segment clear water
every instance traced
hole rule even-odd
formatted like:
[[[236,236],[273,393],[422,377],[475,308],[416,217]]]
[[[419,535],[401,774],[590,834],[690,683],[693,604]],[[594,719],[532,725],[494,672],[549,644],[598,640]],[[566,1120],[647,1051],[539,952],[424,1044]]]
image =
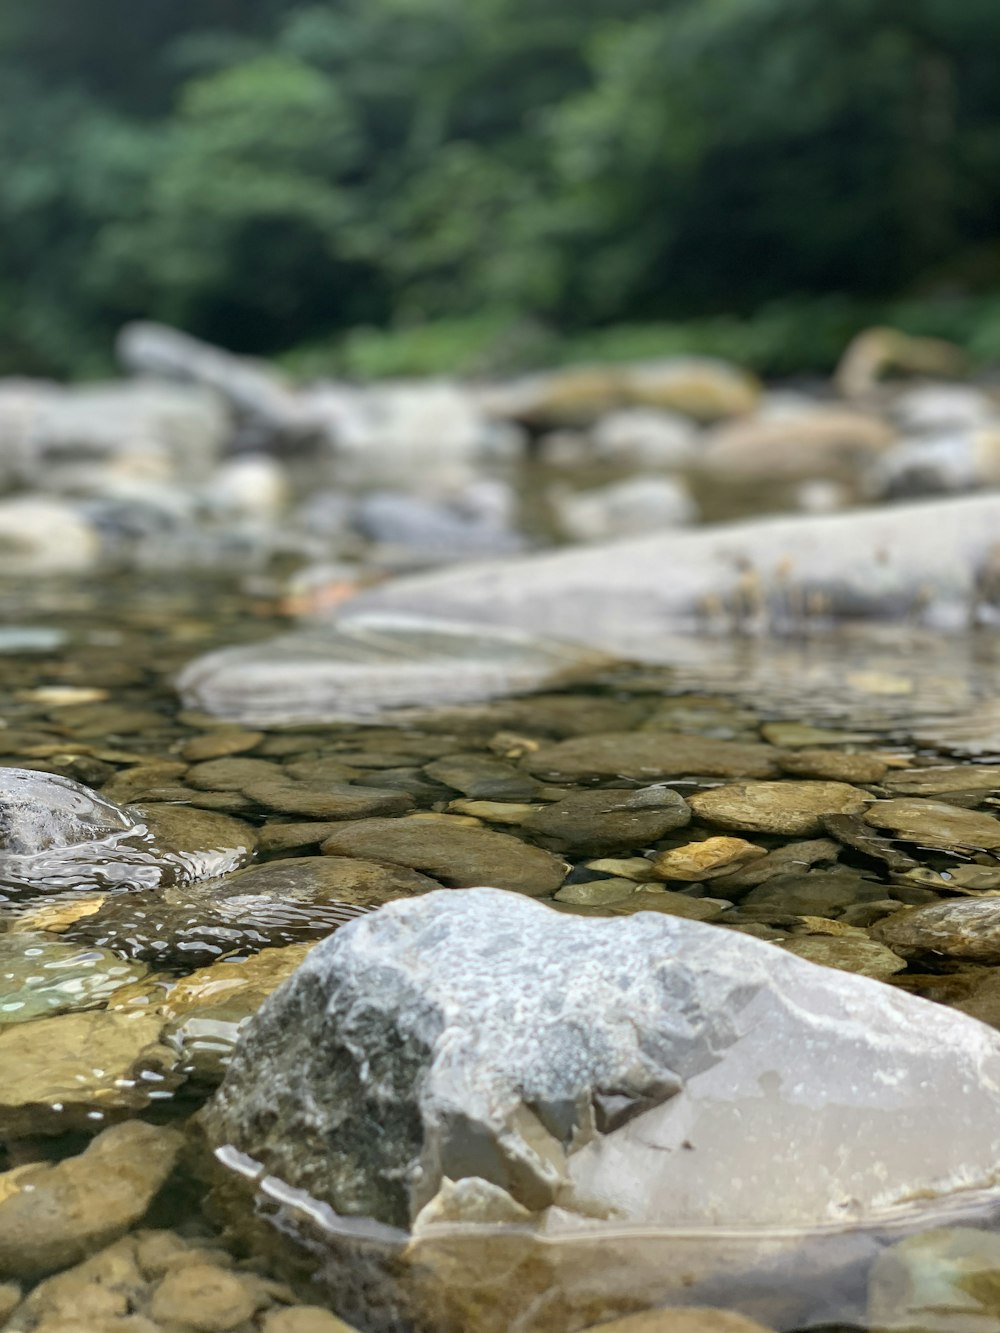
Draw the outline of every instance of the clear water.
[[[288,628],[276,583],[261,577],[188,580],[146,574],[103,576],[87,582],[0,586],[0,764],[57,772],[98,789],[147,764],[183,765],[183,747],[213,733],[210,720],[184,713],[171,686],[174,675],[192,657],[213,648],[263,639]],[[672,700],[684,700],[671,725],[680,731],[755,740],[763,723],[785,720],[850,730],[856,737],[838,748],[892,753],[909,763],[1000,760],[1000,637],[986,631],[943,639],[902,628],[832,634],[796,641],[672,639],[653,626],[638,626],[621,653],[633,660],[569,695],[595,708],[596,730],[609,730],[607,707],[640,723]],[[807,1248],[814,1299],[803,1299],[800,1261],[748,1252],[745,1239],[730,1238],[728,1278],[711,1289],[714,1298],[787,1328],[800,1323],[865,1322],[857,1280],[828,1282],[829,1272],[856,1271],[874,1252],[865,1243],[818,1235]],[[346,725],[268,732],[240,757],[368,762],[371,768],[415,769],[450,749],[488,753],[500,713],[491,724],[459,736],[445,728],[406,731]],[[180,1068],[187,1076],[135,1114],[156,1121],[184,1124],[205,1098],[222,1070],[235,1029],[222,1015],[191,1039],[201,1055]],[[332,920],[294,908],[278,923],[246,921],[244,933],[208,939],[209,956],[245,958],[263,944],[281,944],[326,934]],[[961,1002],[986,969],[938,957],[913,960],[891,983],[945,1002]],[[145,1221],[193,1235],[215,1233],[214,1214],[203,1212],[198,1170],[180,1170]],[[573,1314],[561,1311],[557,1296],[527,1328],[582,1328],[583,1306],[594,1319],[622,1311],[621,1283],[609,1280],[603,1307],[599,1280]],[[10,1142],[0,1168],[63,1157],[81,1147],[76,1131]],[[946,851],[907,844],[907,851],[940,884],[960,865],[1000,866],[991,853]],[[230,812],[259,829],[309,821],[236,797]],[[9,930],[38,905],[38,896],[8,888],[0,907],[0,932]],[[898,890],[886,865],[844,847],[839,864],[864,871],[865,881]],[[650,1250],[649,1264],[682,1268],[698,1237],[675,1238]],[[299,1285],[311,1266],[295,1264],[284,1251],[256,1261]],[[162,989],[192,969],[172,954],[154,965]],[[460,794],[455,791],[418,797],[418,806],[441,811]],[[268,858],[315,854],[315,846],[273,844]],[[580,855],[571,882],[601,878]],[[995,813],[999,793],[984,790],[974,804]],[[164,799],[185,803],[169,790],[182,774],[164,778]],[[462,1282],[462,1245],[456,1241],[454,1280]],[[295,1200],[272,1200],[273,1211],[295,1211]],[[603,1261],[589,1257],[583,1267],[591,1276]],[[309,1299],[328,1299],[307,1285],[300,1288]],[[553,1283],[571,1280],[553,1264]],[[773,851],[784,840],[756,838]],[[581,1262],[571,1264],[572,1281],[580,1281]],[[64,897],[81,892],[80,885],[65,885]],[[116,949],[111,936],[92,942]],[[796,1299],[779,1300],[783,1284]]]

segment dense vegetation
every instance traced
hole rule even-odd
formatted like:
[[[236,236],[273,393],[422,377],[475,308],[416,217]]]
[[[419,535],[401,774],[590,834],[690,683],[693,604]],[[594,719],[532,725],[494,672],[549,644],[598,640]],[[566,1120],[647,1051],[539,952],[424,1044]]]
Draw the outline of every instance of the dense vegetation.
[[[165,320],[232,347],[267,355],[297,349],[293,365],[340,365],[367,372],[548,358],[567,347],[611,353],[695,344],[778,371],[827,362],[855,326],[888,315],[919,330],[956,335],[983,355],[1000,354],[1000,249],[994,205],[1000,186],[1000,7],[992,0],[362,0],[0,0],[0,75],[6,96],[0,134],[0,371],[85,371],[101,360],[120,321],[140,315]]]

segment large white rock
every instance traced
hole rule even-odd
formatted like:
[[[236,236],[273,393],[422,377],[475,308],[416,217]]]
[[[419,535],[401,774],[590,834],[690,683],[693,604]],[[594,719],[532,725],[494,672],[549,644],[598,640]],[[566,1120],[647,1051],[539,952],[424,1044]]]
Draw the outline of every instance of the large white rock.
[[[326,628],[292,633],[258,644],[219,650],[195,659],[181,673],[176,684],[186,704],[223,717],[264,726],[339,720],[389,721],[400,709],[441,706],[533,691],[590,674],[610,664],[610,659],[596,652],[519,632],[412,616],[375,614],[352,616]]]
[[[504,561],[395,581],[360,598],[359,609],[416,613],[513,626],[608,645],[632,647],[642,633],[690,632],[801,628],[854,619],[923,620],[934,625],[964,628],[973,612],[996,619],[1000,596],[1000,496],[995,494],[820,516],[800,516],[725,524]]]
[[[978,1201],[1000,1181],[1000,1034],[972,1019],[861,977],[813,965],[751,937],[679,918],[643,913],[627,919],[574,919],[516,895],[485,888],[437,893],[389,905],[322,942],[252,1020],[205,1121],[211,1140],[248,1155],[272,1175],[336,1210],[422,1231],[437,1220],[504,1221],[530,1214],[550,1237],[607,1227],[766,1228],[859,1227],[916,1216],[955,1195]]]

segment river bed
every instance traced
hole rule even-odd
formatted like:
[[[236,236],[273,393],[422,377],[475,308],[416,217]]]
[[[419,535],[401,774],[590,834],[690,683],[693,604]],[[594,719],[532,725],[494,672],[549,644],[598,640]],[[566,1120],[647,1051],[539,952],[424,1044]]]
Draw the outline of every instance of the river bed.
[[[141,1123],[164,1135],[183,1127],[221,1078],[236,1033],[264,996],[332,925],[330,902],[351,896],[314,878],[320,850],[402,866],[383,886],[387,897],[418,890],[405,874],[456,887],[489,878],[583,916],[659,911],[717,923],[1000,1024],[1000,944],[988,950],[959,919],[921,931],[912,909],[943,904],[985,904],[1000,891],[1000,845],[977,846],[976,820],[995,815],[1000,793],[1000,717],[994,692],[1000,640],[990,630],[943,638],[904,628],[785,641],[668,639],[643,626],[625,662],[565,690],[442,712],[420,724],[242,727],[181,707],[172,680],[189,659],[216,647],[267,640],[289,619],[260,577],[177,579],[135,574],[0,589],[5,625],[0,641],[3,766],[62,775],[129,807],[172,812],[171,837],[193,857],[204,853],[206,812],[256,840],[255,872],[286,872],[280,894],[260,880],[257,919],[225,910],[225,901],[168,886],[157,907],[146,892],[81,876],[59,888],[8,883],[0,907],[0,1044],[8,1141],[0,1204],[0,1277],[25,1286],[65,1266],[51,1251],[86,1259],[78,1275],[44,1281],[3,1326],[11,1330],[64,1329],[68,1304],[98,1300],[87,1329],[284,1329],[276,1315],[326,1299],[294,1273],[247,1253],[246,1238],[220,1233],[193,1155],[140,1143],[145,1165],[165,1153],[171,1169],[153,1174],[137,1216],[113,1197],[114,1178],[137,1169],[127,1156],[93,1161],[81,1179],[89,1201],[41,1227],[29,1214],[3,1222],[26,1171],[76,1161],[94,1128]],[[95,1076],[60,1130],[60,1103],[43,1092],[79,1080],[80,1041],[101,1042],[100,1015],[137,1020]],[[821,1241],[812,1240],[817,1308],[799,1307],[807,1322],[865,1322],[855,1286],[831,1314]],[[692,803],[696,819],[673,828],[658,808],[634,818],[627,795],[651,783]],[[661,736],[709,747],[675,773],[650,767],[641,746]],[[778,1290],[763,1298],[750,1277],[725,1299],[767,1323],[789,1328]],[[417,855],[385,852],[384,818],[437,831],[438,845]],[[771,787],[775,801],[756,822],[725,797],[747,780]],[[796,793],[807,783],[841,787],[830,808],[805,813]],[[471,830],[504,835],[483,863],[456,835]],[[574,813],[572,797],[608,791],[608,814]],[[603,1312],[590,1292],[589,1322],[622,1312],[618,1291]],[[872,800],[889,814],[877,827],[856,817]],[[537,1327],[584,1328],[575,1310]],[[528,847],[544,849],[559,873],[523,857]],[[331,1329],[317,1308],[295,1328]],[[947,1263],[929,1247],[927,1269]]]

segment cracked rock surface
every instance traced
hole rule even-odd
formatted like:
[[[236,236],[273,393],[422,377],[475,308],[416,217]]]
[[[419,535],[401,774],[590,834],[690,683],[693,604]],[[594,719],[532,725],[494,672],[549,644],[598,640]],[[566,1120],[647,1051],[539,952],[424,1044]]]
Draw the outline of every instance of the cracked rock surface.
[[[754,938],[667,916],[597,919],[564,916],[519,895],[484,888],[395,902],[322,942],[254,1017],[218,1093],[203,1114],[210,1141],[233,1146],[343,1214],[363,1214],[397,1226],[420,1226],[461,1205],[452,1181],[479,1181],[465,1190],[481,1212],[484,1198],[512,1201],[555,1230],[611,1222],[764,1227],[874,1221],[907,1201],[993,1185],[1000,1151],[1000,1035],[973,1020],[857,976],[814,965]],[[940,1134],[941,1087],[949,1088],[949,1134]]]

